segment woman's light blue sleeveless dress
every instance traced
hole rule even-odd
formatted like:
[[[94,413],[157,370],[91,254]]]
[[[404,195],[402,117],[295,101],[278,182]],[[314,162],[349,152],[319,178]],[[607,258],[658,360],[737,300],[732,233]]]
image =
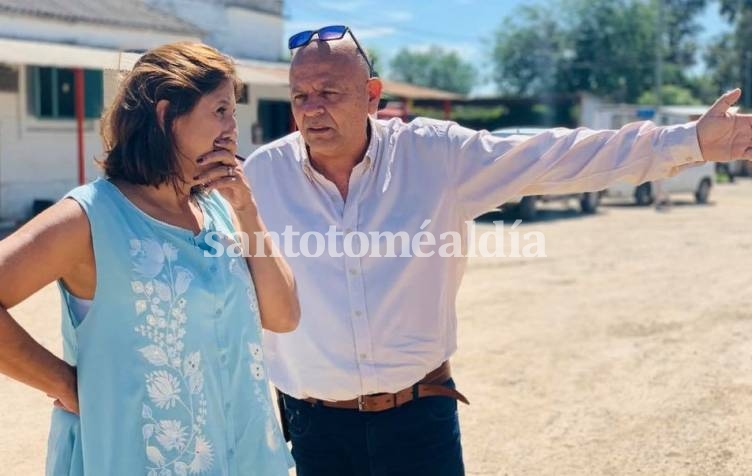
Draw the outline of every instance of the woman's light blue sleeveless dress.
[[[205,222],[199,234],[158,221],[138,209],[109,181],[101,179],[73,190],[68,196],[78,202],[89,218],[95,255],[97,286],[91,307],[80,323],[70,308],[72,297],[62,286],[64,359],[77,367],[80,417],[55,408],[53,412],[47,458],[47,475],[86,476],[287,475],[292,461],[276,421],[263,360],[259,314],[255,290],[243,257],[217,256],[205,239],[208,233],[216,232],[215,239],[229,246],[234,227],[225,201],[215,192],[199,198]],[[60,243],[60,252],[65,252],[66,243]]]

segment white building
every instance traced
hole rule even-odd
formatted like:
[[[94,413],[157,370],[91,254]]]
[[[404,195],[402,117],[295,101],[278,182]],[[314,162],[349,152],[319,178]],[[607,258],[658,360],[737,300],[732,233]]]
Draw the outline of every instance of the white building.
[[[263,119],[265,139],[288,131],[287,66],[284,62],[282,4],[277,0],[208,0],[204,1],[126,0],[0,0],[0,222],[17,222],[30,216],[35,201],[56,200],[78,183],[77,146],[77,127],[74,115],[74,68],[85,68],[85,91],[84,152],[86,181],[96,177],[99,172],[94,159],[102,154],[99,118],[103,107],[111,101],[117,88],[119,71],[128,69],[138,57],[137,53],[161,44],[181,40],[204,41],[240,59],[239,72],[247,87],[247,100],[238,105],[240,152],[252,151],[251,126]]]
[[[659,107],[657,115],[655,106],[646,106],[618,103],[609,103],[584,92],[581,96],[580,109],[580,125],[594,129],[617,129],[630,122],[645,120],[650,120],[660,125],[680,124],[698,119],[710,106],[698,105],[676,105]]]
[[[161,44],[181,40],[203,41],[235,57],[238,62],[238,72],[245,85],[245,99],[238,104],[239,152],[246,155],[259,144],[284,135],[291,127],[288,91],[288,65],[283,33],[282,0],[0,0],[0,224],[13,224],[28,218],[35,207],[57,199],[79,183],[78,156],[78,129],[74,114],[74,69],[85,69],[85,119],[83,124],[84,182],[100,174],[94,160],[103,153],[99,136],[101,111],[114,97],[121,71],[129,69],[143,51]],[[385,93],[404,98],[455,99],[456,95],[385,80]]]

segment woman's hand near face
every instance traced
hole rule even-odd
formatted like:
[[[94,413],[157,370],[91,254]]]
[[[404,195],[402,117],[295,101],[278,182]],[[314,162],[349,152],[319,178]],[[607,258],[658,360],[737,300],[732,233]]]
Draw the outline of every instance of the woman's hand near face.
[[[255,204],[248,181],[245,178],[236,158],[237,142],[232,138],[215,141],[215,150],[200,157],[197,161],[201,173],[194,178],[194,185],[200,186],[206,189],[219,191],[237,213],[246,210],[255,210]]]
[[[237,231],[241,232],[248,241],[243,248],[248,250],[249,254],[246,259],[255,284],[262,326],[268,330],[276,332],[290,332],[297,327],[300,316],[300,310],[294,277],[290,268],[273,242],[260,216],[248,182],[236,158],[236,141],[229,139],[215,142],[216,150],[199,158],[199,169],[203,171],[194,178],[195,185],[218,190],[234,210],[234,220]]]

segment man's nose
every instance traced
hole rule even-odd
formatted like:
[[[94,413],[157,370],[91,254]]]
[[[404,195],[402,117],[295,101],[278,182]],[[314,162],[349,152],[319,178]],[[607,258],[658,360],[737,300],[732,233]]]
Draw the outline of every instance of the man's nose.
[[[313,99],[306,102],[302,107],[304,115],[309,116],[316,116],[320,115],[324,113],[324,109],[323,105],[321,101],[317,99]]]

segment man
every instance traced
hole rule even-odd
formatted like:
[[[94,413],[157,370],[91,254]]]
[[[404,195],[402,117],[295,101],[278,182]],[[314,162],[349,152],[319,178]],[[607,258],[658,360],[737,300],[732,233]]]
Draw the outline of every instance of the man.
[[[334,26],[292,36],[289,47],[294,51],[290,71],[290,90],[293,114],[299,131],[257,150],[244,165],[267,228],[283,236],[280,244],[296,276],[302,312],[300,327],[292,334],[266,334],[265,349],[271,379],[284,395],[285,409],[299,476],[374,475],[460,475],[464,473],[456,404],[465,398],[455,390],[447,362],[456,349],[455,299],[467,259],[460,257],[377,256],[360,253],[364,233],[431,233],[435,238],[448,231],[466,235],[463,223],[500,204],[512,196],[597,191],[620,179],[640,183],[668,176],[679,168],[705,160],[721,160],[750,155],[752,136],[750,117],[727,114],[727,109],[741,95],[739,90],[724,95],[697,123],[662,128],[646,122],[627,125],[619,131],[553,130],[523,141],[522,137],[501,139],[447,122],[421,119],[408,123],[374,120],[382,88],[358,42],[347,28]],[[335,242],[319,257],[298,256],[307,240],[300,234],[338,232]],[[343,253],[349,242],[353,250]]]

